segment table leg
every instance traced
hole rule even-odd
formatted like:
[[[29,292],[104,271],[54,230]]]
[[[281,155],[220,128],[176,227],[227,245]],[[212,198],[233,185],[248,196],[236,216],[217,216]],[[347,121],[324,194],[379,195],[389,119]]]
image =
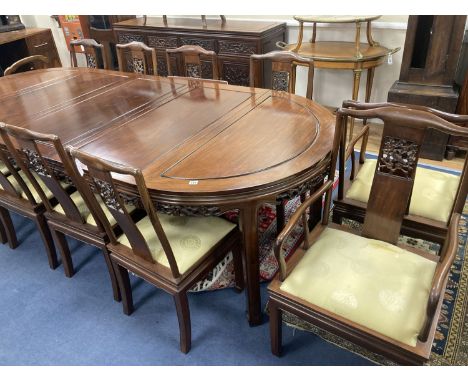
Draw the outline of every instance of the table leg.
[[[365,101],[366,103],[370,102],[371,93],[372,89],[374,76],[375,68],[369,68],[367,72],[366,86],[366,90]],[[365,158],[366,145],[367,147],[368,134],[366,134],[362,139],[359,163],[363,165]],[[367,123],[367,118],[363,119],[363,125],[365,126]]]
[[[244,244],[244,265],[246,282],[247,314],[248,320],[250,325],[258,325],[262,323],[261,301],[260,293],[259,272],[258,239],[258,203],[252,203],[241,208],[240,213],[240,226],[242,231]]]
[[[352,100],[358,100],[359,91],[361,74],[362,73],[362,69],[354,69],[353,72],[353,85]],[[349,142],[352,140],[354,127],[354,118],[350,118]]]

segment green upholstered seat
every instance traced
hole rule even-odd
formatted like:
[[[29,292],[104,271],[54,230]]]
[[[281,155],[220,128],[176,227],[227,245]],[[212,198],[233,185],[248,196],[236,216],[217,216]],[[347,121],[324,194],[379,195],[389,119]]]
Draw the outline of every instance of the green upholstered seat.
[[[18,173],[24,181],[28,187],[32,194],[36,203],[41,203],[41,199],[39,195],[34,187],[26,175],[23,171],[18,171]],[[19,192],[22,198],[27,198],[26,194],[16,180],[13,175],[8,175],[8,179],[15,189],[15,190]],[[50,199],[53,197],[52,193],[44,183],[40,177],[33,173],[33,175],[37,181],[44,191],[47,198]],[[3,188],[0,184],[0,189],[4,189]]]
[[[93,216],[90,212],[85,202],[80,193],[77,191],[70,195],[72,200],[77,207],[81,215],[87,224],[95,226],[97,225],[95,220]],[[112,225],[116,224],[116,220],[111,213],[99,196],[96,198],[99,202],[102,209],[110,224]],[[65,213],[60,203],[54,207],[54,211],[62,214],[66,214]],[[126,210],[130,213],[136,208],[132,205],[126,205]]]
[[[189,217],[173,216],[162,214],[157,214],[173,251],[180,273],[183,274],[232,230],[237,226],[219,217]],[[154,261],[163,265],[169,268],[169,263],[161,245],[155,233],[149,218],[147,217],[139,221],[136,225],[147,242]],[[130,247],[130,243],[124,234],[119,238],[119,242],[124,245]]]
[[[409,210],[410,214],[435,220],[447,223],[456,197],[460,178],[455,175],[419,167],[416,170],[415,180]],[[367,203],[369,197],[377,161],[374,159],[367,159],[361,167],[355,179],[346,194],[347,198]]]
[[[362,237],[331,228],[326,228],[282,284],[280,289],[345,318],[410,346],[416,346],[418,334],[424,322],[428,298],[436,263],[427,259],[388,243]]]

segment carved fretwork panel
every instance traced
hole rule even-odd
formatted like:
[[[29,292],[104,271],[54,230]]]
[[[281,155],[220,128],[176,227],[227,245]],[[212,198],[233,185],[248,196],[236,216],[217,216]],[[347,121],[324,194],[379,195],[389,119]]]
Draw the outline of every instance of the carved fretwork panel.
[[[27,166],[32,170],[39,175],[43,176],[48,177],[50,178],[51,176],[49,172],[44,165],[40,156],[38,153],[32,150],[28,149],[22,149],[22,150],[26,156],[27,160]]]
[[[201,78],[201,70],[200,65],[191,63],[187,63],[185,66],[185,73],[187,77],[200,78]]]
[[[326,168],[322,174],[320,174],[314,178],[307,181],[299,185],[280,194],[276,198],[276,204],[280,204],[287,200],[290,200],[296,197],[304,194],[308,191],[310,191],[320,184],[323,184],[325,178],[329,171],[329,168]]]
[[[256,43],[245,42],[230,40],[221,40],[218,42],[219,46],[219,54],[240,54],[249,55],[257,53],[257,47]]]
[[[97,68],[97,61],[95,56],[91,54],[87,53],[86,56],[87,67],[90,68]]]
[[[211,50],[211,51],[215,50],[215,44],[213,40],[206,40],[202,39],[190,38],[189,38],[184,37],[180,38],[180,45],[196,45],[201,47],[207,50]]]
[[[234,85],[249,86],[249,66],[247,65],[238,64],[227,62],[225,62],[222,67],[222,79],[228,81],[229,84]]]
[[[144,42],[144,36],[140,35],[133,34],[129,34],[119,33],[118,36],[118,43],[123,44],[128,43],[134,41],[140,42]]]
[[[418,152],[420,145],[408,140],[387,136],[385,136],[382,141],[382,152],[378,164],[378,172],[391,174],[392,175],[410,179],[414,177],[414,173],[417,163]]]
[[[175,37],[170,37],[152,36],[148,36],[148,46],[160,49],[175,48],[177,47],[177,38]]]
[[[131,65],[133,73],[145,74],[145,71],[144,62],[142,58],[132,57]]]
[[[223,215],[221,211],[218,207],[214,206],[201,206],[179,205],[172,205],[159,203],[155,206],[157,207],[157,211],[165,214],[179,216],[218,216]]]
[[[210,62],[205,61],[201,61],[202,77],[203,78],[211,79],[213,78],[213,74],[212,63]]]
[[[272,73],[272,88],[273,90],[289,92],[289,83],[290,79],[289,72],[285,71],[275,71],[273,72]]]
[[[93,178],[93,181],[96,186],[97,190],[106,206],[111,209],[115,210],[121,213],[125,213],[124,212],[114,192],[113,186],[108,182],[97,178]]]

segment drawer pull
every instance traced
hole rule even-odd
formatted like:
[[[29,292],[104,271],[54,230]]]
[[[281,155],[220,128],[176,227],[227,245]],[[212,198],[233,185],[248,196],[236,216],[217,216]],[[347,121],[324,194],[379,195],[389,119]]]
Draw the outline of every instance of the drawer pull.
[[[48,42],[46,42],[41,44],[35,45],[34,44],[34,48],[37,48],[48,45]]]

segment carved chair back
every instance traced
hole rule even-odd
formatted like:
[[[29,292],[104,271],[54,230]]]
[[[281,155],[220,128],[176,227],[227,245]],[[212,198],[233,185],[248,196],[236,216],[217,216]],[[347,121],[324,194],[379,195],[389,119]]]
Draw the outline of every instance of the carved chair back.
[[[49,61],[48,57],[41,55],[32,55],[34,56],[29,56],[19,60],[14,63],[4,71],[4,76],[10,75],[16,73],[18,69],[24,66],[29,65],[29,70],[38,69],[44,69],[48,67]]]
[[[337,114],[337,124],[343,130],[340,147],[340,158],[344,158],[346,145],[345,139],[347,122],[348,118],[368,119],[373,118],[379,119],[384,123],[382,140],[377,160],[377,164],[367,206],[363,229],[364,236],[396,244],[401,228],[403,217],[407,213],[414,183],[415,173],[419,158],[420,147],[428,130],[433,129],[465,139],[468,138],[468,129],[450,122],[440,117],[438,113],[433,113],[418,107],[412,108],[389,105],[375,108],[367,108],[363,106],[358,109],[340,108]],[[468,181],[466,174],[467,161],[464,168],[457,193],[467,189]],[[457,200],[451,212],[462,212],[464,200]],[[340,165],[340,183],[344,178],[344,166]],[[358,104],[345,102],[344,106],[358,106]],[[459,122],[459,118],[455,117],[451,120]],[[340,159],[341,165],[344,159]]]
[[[78,53],[84,53],[86,60],[86,66],[89,68],[104,69],[108,69],[108,65],[103,45],[98,43],[93,39],[78,39],[70,41],[70,55],[73,67],[78,67],[77,56],[76,56],[78,48]]]
[[[296,53],[289,51],[272,51],[265,54],[254,54],[250,56],[250,87],[256,87],[260,83],[262,76],[262,61],[270,61],[272,69],[271,78],[271,88],[274,90],[283,91],[291,93],[295,93],[296,72],[297,63],[308,67],[308,79],[306,95],[307,98],[312,99],[313,91],[314,67],[313,60],[311,59],[300,56]]]
[[[18,167],[26,176],[48,211],[52,212],[53,208],[43,189],[33,174],[37,175],[50,190],[55,198],[62,207],[67,218],[79,223],[85,223],[84,219],[76,205],[65,188],[72,187],[77,187],[76,177],[70,160],[64,149],[58,136],[49,134],[42,134],[19,127],[2,123],[0,123],[0,135],[9,153]],[[0,153],[1,158],[22,188],[31,204],[36,204],[34,197],[11,161],[7,157],[6,153]],[[47,152],[51,156],[58,156],[64,168],[64,173],[53,168],[51,164],[43,155]],[[99,227],[103,231],[102,225],[98,223],[97,216],[91,211]],[[11,181],[8,189],[11,193]]]
[[[166,49],[166,57],[169,76],[177,75],[181,76],[197,78],[202,78],[204,73],[203,68],[203,63],[201,59],[204,56],[211,59],[212,73],[212,80],[218,80],[218,63],[217,54],[213,51],[209,51],[197,45],[184,45],[180,47],[172,49]],[[173,67],[171,64],[171,57],[176,56],[176,67],[179,73],[173,73]]]
[[[141,203],[154,228],[154,232],[161,244],[169,263],[173,278],[181,276],[171,247],[157,215],[155,207],[152,202],[142,173],[140,169],[111,162],[94,156],[69,146],[67,149],[77,172],[82,174],[81,181],[83,188],[87,188],[84,194],[92,208],[98,212],[98,218],[102,223],[109,237],[112,244],[117,245],[117,239],[111,227],[90,186],[92,184],[104,203],[127,237],[134,253],[149,262],[154,263],[148,243],[129,214],[123,198],[116,185],[114,174],[130,178],[136,185]],[[84,180],[85,174],[83,170],[78,170],[77,165],[83,169],[83,164],[86,168],[86,176],[88,180]]]
[[[119,71],[126,72],[132,72],[142,74],[158,75],[156,54],[156,50],[147,46],[147,45],[141,42],[134,41],[126,44],[116,44]]]

